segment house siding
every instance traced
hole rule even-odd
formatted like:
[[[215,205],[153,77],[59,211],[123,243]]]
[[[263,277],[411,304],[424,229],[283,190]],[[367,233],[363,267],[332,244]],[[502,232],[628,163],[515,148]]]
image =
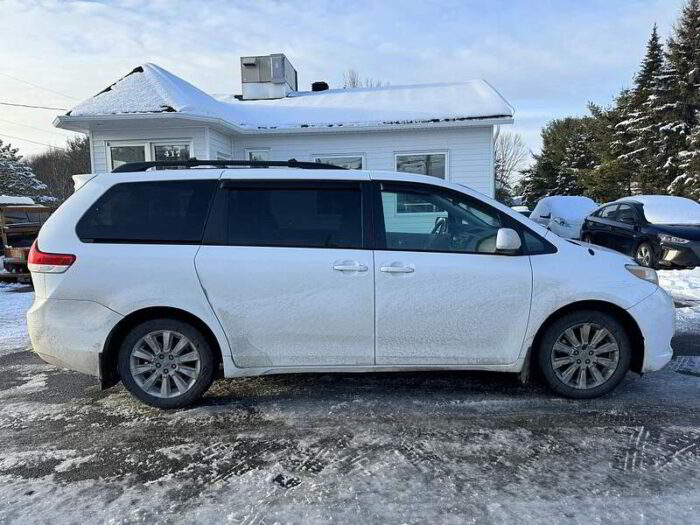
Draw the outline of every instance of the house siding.
[[[233,137],[210,128],[209,131],[209,155],[206,159],[215,159],[222,157],[226,159],[233,159],[234,154],[233,149]]]
[[[294,158],[300,161],[310,161],[317,155],[350,154],[362,154],[365,158],[364,168],[368,170],[395,170],[395,154],[415,152],[448,152],[448,180],[464,184],[487,195],[494,196],[492,126],[466,128],[389,131],[363,133],[359,132],[315,134],[311,133],[249,136],[245,134],[234,139],[234,159],[245,159],[245,149],[270,149],[272,160],[286,160]]]
[[[121,141],[136,142],[159,141],[171,139],[176,140],[186,140],[191,141],[193,150],[191,154],[199,158],[209,158],[209,149],[207,144],[205,127],[190,127],[138,129],[136,124],[134,128],[118,130],[100,130],[91,132],[91,148],[92,168],[94,173],[101,173],[110,171],[108,164],[107,143]]]

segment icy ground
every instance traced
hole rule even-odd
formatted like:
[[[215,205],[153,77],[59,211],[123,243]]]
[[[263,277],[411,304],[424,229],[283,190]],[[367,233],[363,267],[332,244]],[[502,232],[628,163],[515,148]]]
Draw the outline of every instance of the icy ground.
[[[200,407],[164,413],[136,403],[119,387],[101,393],[95,380],[45,365],[30,352],[23,316],[33,297],[28,287],[0,285],[0,523],[248,523],[697,523],[700,512],[700,356],[700,306],[700,272],[662,272],[662,283],[677,297],[680,334],[673,346],[680,355],[665,370],[640,378],[631,374],[613,395],[595,401],[575,402],[555,397],[540,385],[521,386],[507,375],[476,373],[436,373],[284,376],[218,381]]]

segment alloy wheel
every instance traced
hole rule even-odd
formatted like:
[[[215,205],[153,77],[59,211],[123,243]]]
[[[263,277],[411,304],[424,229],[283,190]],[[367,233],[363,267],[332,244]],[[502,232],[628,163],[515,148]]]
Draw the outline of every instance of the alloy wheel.
[[[167,330],[159,330],[148,333],[135,344],[130,352],[129,361],[130,372],[135,382],[145,393],[158,398],[171,398],[179,396],[190,390],[198,379],[201,369],[201,360],[199,352],[190,340],[179,332]]]
[[[565,385],[582,390],[587,390],[601,386],[611,378],[617,369],[620,361],[620,353],[617,340],[607,328],[593,323],[581,323],[565,329],[557,338],[551,353],[551,364],[557,378]]]
[[[651,267],[652,255],[650,246],[646,244],[643,244],[638,247],[636,257],[637,262],[642,265],[646,267]]]

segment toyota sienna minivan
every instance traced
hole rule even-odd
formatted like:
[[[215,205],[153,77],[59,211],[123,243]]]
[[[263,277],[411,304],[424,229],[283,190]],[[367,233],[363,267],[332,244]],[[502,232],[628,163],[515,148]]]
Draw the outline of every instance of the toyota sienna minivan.
[[[82,186],[45,222],[29,258],[36,298],[27,316],[34,351],[49,363],[97,376],[105,388],[120,382],[142,402],[165,409],[191,405],[207,390],[220,366],[226,378],[301,372],[361,372],[423,370],[486,370],[519,373],[523,379],[535,368],[554,391],[569,398],[592,398],[612,391],[630,369],[640,374],[658,370],[670,360],[674,320],[673,299],[659,287],[655,271],[617,253],[563,239],[512,210],[471,189],[436,178],[395,172],[353,171],[297,162],[189,161],[179,169],[145,170],[159,163],[128,164],[111,173],[78,177]]]

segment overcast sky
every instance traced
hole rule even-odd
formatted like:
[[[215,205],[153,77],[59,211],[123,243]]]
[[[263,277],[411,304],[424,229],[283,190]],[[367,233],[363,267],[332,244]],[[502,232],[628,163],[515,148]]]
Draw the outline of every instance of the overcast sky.
[[[355,68],[361,75],[395,85],[485,78],[516,108],[514,131],[521,134],[532,149],[538,150],[540,127],[553,118],[584,113],[587,100],[606,105],[623,86],[628,86],[637,68],[654,21],[665,39],[679,12],[683,0],[463,0],[439,2],[349,0],[345,1],[188,1],[146,0],[80,1],[0,0],[0,102],[67,108],[96,93],[143,62],[154,62],[210,93],[240,93],[239,56],[284,52],[299,72],[300,89],[309,90],[311,81],[326,80],[333,87],[340,87],[344,70]],[[24,155],[63,145],[69,133],[51,127],[57,111],[16,108],[0,105],[0,139],[14,143]]]

